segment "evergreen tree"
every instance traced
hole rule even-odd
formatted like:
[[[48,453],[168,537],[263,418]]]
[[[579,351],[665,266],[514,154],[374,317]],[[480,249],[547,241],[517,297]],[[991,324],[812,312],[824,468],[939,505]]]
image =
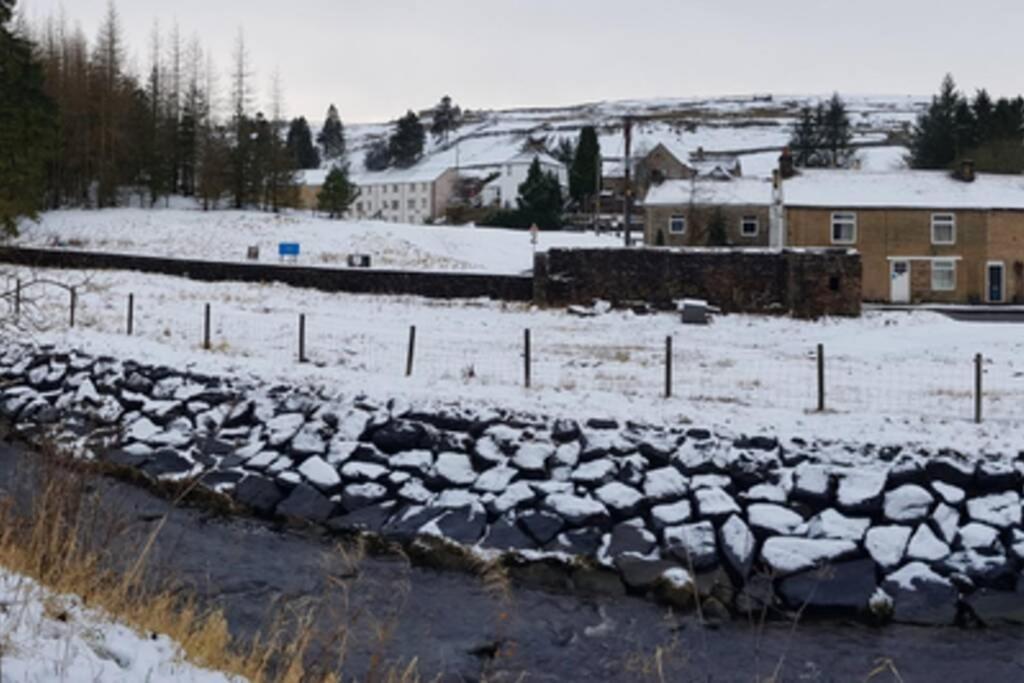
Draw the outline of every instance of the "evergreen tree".
[[[596,196],[600,189],[599,184],[599,177],[601,161],[601,155],[600,146],[596,130],[593,126],[586,126],[581,131],[569,175],[569,189],[570,195],[576,202],[583,202],[586,198]]]
[[[0,227],[6,234],[16,234],[18,218],[33,217],[44,205],[47,163],[52,157],[57,137],[57,106],[43,90],[43,68],[33,55],[32,45],[9,26],[13,15],[15,0],[0,0],[0,151]]]
[[[957,129],[956,124],[957,110],[962,98],[951,75],[946,75],[939,94],[933,98],[928,110],[920,115],[911,136],[909,161],[911,166],[918,169],[936,169],[951,168],[957,157]]]
[[[818,116],[815,115],[815,109],[809,106],[804,106],[801,110],[799,119],[789,143],[790,148],[796,167],[812,167],[817,165],[818,153],[820,146],[820,131],[819,122],[823,117],[822,106],[817,107]]]
[[[846,167],[851,156],[850,144],[852,139],[852,133],[846,105],[836,92],[830,100],[825,110],[821,132],[821,141],[827,157],[828,165],[834,168]]]
[[[350,182],[347,167],[334,166],[330,171],[318,196],[318,207],[321,212],[328,213],[330,218],[341,218],[348,211],[350,206],[359,197],[359,191],[357,186]]]
[[[447,143],[451,132],[457,129],[461,122],[461,110],[457,105],[453,106],[451,97],[446,95],[433,110],[431,132],[435,139]]]
[[[297,169],[316,169],[320,167],[321,161],[319,153],[313,142],[312,134],[307,120],[302,116],[291,121],[287,137],[286,146]]]
[[[975,123],[975,137],[980,143],[991,139],[993,133],[994,115],[994,104],[986,89],[981,89],[976,94],[972,107]]]
[[[562,224],[563,199],[560,182],[557,177],[542,170],[539,159],[535,158],[529,169],[527,179],[519,186],[518,211],[522,226],[527,227],[534,224],[543,229],[559,229]]]
[[[423,152],[425,141],[425,134],[423,126],[418,116],[410,110],[405,116],[398,120],[389,142],[389,150],[392,163],[399,168],[408,168],[414,165],[420,158]]]
[[[232,148],[228,132],[225,128],[208,126],[204,130],[198,160],[196,193],[202,204],[204,210],[215,209],[231,187],[232,157]]]
[[[334,104],[330,104],[323,128],[316,138],[323,152],[323,159],[330,162],[343,161],[346,153],[346,144],[344,130],[338,111]]]
[[[558,160],[568,168],[572,167],[574,160],[576,151],[576,147],[570,137],[560,137],[554,147],[549,148],[548,153],[554,158]]]
[[[364,166],[367,171],[382,171],[387,169],[392,163],[391,149],[389,143],[384,140],[377,140],[371,144],[364,158]]]

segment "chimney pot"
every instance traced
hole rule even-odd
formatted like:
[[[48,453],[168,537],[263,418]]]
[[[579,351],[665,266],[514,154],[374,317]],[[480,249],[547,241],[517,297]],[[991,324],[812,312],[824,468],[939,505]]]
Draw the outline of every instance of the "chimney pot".
[[[785,147],[779,159],[779,169],[782,179],[786,180],[794,177],[796,173],[794,159],[788,147]]]
[[[976,179],[976,169],[975,162],[971,159],[965,159],[961,161],[960,175],[960,179],[965,182],[974,182]]]

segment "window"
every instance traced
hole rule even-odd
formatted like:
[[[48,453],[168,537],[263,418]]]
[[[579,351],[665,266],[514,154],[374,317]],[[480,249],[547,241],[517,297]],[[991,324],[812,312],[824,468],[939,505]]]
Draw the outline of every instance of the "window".
[[[931,239],[933,245],[951,245],[956,243],[956,222],[955,215],[951,214],[933,214],[931,218]]]
[[[744,216],[741,220],[741,235],[744,237],[756,237],[759,231],[759,218],[755,215]]]
[[[399,201],[397,200],[393,200],[392,203],[392,210],[397,211],[399,210]]]
[[[408,208],[409,210],[413,210],[415,209],[415,205],[416,203],[414,199],[409,199],[407,202]]]
[[[393,193],[399,193],[399,186],[397,185],[393,185],[392,188]]]
[[[421,201],[421,208],[425,209],[428,208],[428,199],[426,198],[422,198]]]
[[[686,227],[686,217],[681,215],[673,215],[669,221],[669,232],[673,234],[681,234],[685,233]]]
[[[857,240],[857,218],[855,213],[833,213],[832,218],[831,238],[833,244],[854,244]]]
[[[363,205],[361,202],[357,202],[355,206],[357,212],[361,213],[363,210]]]
[[[952,291],[956,289],[956,262],[951,260],[937,260],[932,262],[932,291]]]

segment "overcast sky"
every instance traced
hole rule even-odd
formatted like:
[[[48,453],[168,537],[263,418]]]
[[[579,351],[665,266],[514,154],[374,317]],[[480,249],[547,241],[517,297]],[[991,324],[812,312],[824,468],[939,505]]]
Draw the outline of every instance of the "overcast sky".
[[[237,29],[244,28],[263,103],[274,68],[280,70],[289,114],[321,119],[329,102],[336,102],[346,122],[390,120],[410,108],[425,108],[447,93],[465,108],[486,108],[571,104],[607,99],[763,93],[931,94],[948,70],[968,92],[985,85],[995,94],[1015,94],[1024,89],[1024,42],[1020,38],[1024,9],[1022,0],[974,0],[968,4],[928,0],[419,0],[118,0],[117,6],[136,64],[145,66],[148,38],[155,19],[167,28],[177,22],[185,36],[197,33],[226,73]],[[63,0],[66,13],[93,37],[108,0]],[[33,18],[59,9],[61,0],[22,0]]]

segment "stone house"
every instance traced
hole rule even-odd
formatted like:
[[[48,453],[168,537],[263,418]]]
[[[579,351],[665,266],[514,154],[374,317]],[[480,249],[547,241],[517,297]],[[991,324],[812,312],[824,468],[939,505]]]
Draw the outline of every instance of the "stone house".
[[[666,181],[651,187],[644,200],[645,218],[645,243],[650,246],[665,246],[674,247],[715,245],[712,235],[712,225],[716,220],[723,224],[725,240],[720,246],[753,247],[767,247],[769,243],[771,184],[767,179],[748,178],[722,180],[693,178],[689,180]]]

